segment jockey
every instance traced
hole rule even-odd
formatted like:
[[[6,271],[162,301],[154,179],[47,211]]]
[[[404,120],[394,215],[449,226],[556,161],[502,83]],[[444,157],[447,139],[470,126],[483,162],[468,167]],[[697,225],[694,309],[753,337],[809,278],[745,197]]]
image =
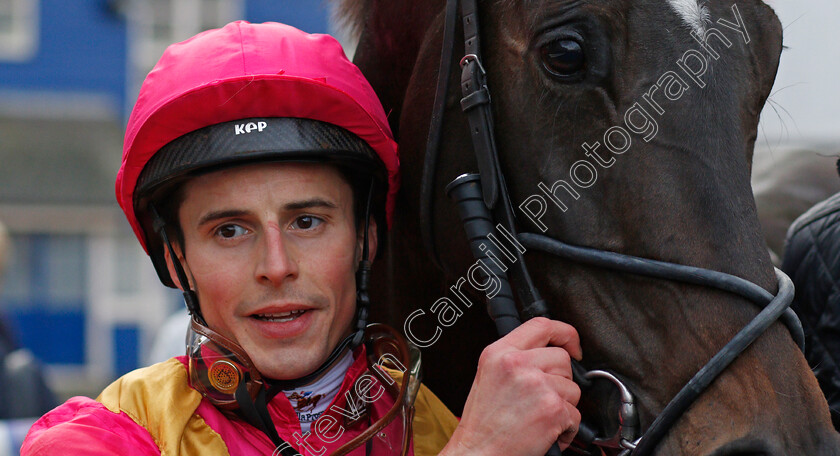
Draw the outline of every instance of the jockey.
[[[372,88],[331,36],[307,34],[284,24],[235,22],[169,47],[144,82],[127,125],[122,162],[116,181],[116,197],[164,284],[181,289],[192,318],[187,340],[187,355],[129,373],[106,388],[96,400],[75,397],[35,422],[21,450],[24,455],[70,454],[103,455],[211,454],[215,455],[434,454],[543,454],[554,441],[567,446],[581,419],[575,407],[580,391],[571,380],[570,357],[581,357],[577,333],[568,325],[541,319],[529,322],[486,349],[460,423],[419,380],[419,353],[393,329],[368,322],[368,277],[377,246],[391,220],[399,181],[397,149],[384,112]]]

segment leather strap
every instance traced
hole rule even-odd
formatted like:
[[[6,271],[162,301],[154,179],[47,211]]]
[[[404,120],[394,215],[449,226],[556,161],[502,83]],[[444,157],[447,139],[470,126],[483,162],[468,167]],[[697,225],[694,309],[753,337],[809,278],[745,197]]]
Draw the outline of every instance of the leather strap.
[[[484,201],[488,208],[493,210],[499,198],[499,167],[493,130],[492,115],[489,90],[486,82],[486,74],[480,60],[480,45],[478,33],[479,29],[475,0],[462,0],[462,17],[465,39],[465,55],[461,62],[462,69],[461,84],[463,97],[461,101],[462,110],[468,118],[473,146],[475,151],[480,175],[484,177],[481,181]]]
[[[461,0],[466,53],[461,62],[462,68],[461,85],[463,97],[460,103],[469,123],[473,146],[479,169],[483,196],[485,204],[492,212],[495,219],[513,236],[517,235],[515,217],[501,170],[494,134],[493,116],[489,89],[487,85],[486,73],[481,62],[481,52],[479,36],[479,23],[476,0]],[[551,318],[548,309],[528,271],[522,253],[515,250],[516,260],[510,266],[516,293],[523,308],[525,319],[541,316]]]
[[[444,21],[445,21],[443,42],[441,50],[437,83],[429,132],[427,138],[426,150],[421,181],[421,193],[419,205],[421,234],[425,250],[429,253],[434,263],[439,269],[443,269],[435,244],[432,224],[434,220],[432,216],[434,196],[435,172],[441,139],[442,127],[452,61],[454,54],[454,38],[457,21],[457,0],[447,0]]]

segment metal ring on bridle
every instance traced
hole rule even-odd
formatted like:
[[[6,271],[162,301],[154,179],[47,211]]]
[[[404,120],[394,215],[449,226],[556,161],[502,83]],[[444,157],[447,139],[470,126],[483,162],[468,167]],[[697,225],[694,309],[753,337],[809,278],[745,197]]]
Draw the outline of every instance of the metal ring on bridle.
[[[633,445],[633,440],[638,438],[637,434],[639,430],[639,419],[633,395],[620,379],[613,374],[602,370],[587,371],[584,377],[589,380],[600,378],[606,379],[612,382],[618,389],[620,396],[621,404],[618,417],[619,425],[616,433],[613,437],[607,438],[595,438],[592,443],[599,446],[614,448],[628,448],[628,445]]]
[[[624,449],[618,456],[630,456],[637,446],[641,439],[641,437],[632,442],[622,441],[621,444]]]

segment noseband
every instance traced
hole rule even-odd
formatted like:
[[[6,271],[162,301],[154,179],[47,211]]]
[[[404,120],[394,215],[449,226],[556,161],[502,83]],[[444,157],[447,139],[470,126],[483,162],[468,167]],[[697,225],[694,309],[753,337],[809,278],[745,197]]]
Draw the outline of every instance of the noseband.
[[[461,60],[462,109],[468,120],[479,173],[461,175],[448,185],[445,192],[456,201],[474,256],[483,262],[501,285],[499,293],[488,301],[488,310],[501,337],[512,330],[522,322],[506,271],[510,269],[525,319],[537,316],[551,317],[548,309],[534,284],[520,250],[504,253],[516,255],[503,270],[494,259],[505,258],[494,242],[482,243],[498,224],[526,247],[554,255],[567,260],[621,272],[709,287],[736,294],[760,306],[762,310],[704,365],[664,408],[641,436],[633,394],[615,374],[600,370],[586,371],[577,361],[572,364],[574,379],[585,390],[595,378],[605,379],[617,386],[621,402],[618,431],[613,437],[597,436],[591,428],[581,423],[575,447],[583,454],[594,454],[587,450],[593,446],[618,452],[623,456],[649,455],[679,418],[724,369],[771,325],[781,317],[800,349],[804,348],[804,335],[798,318],[789,307],[793,297],[792,281],[781,270],[775,269],[779,291],[775,296],[756,284],[727,273],[567,244],[550,237],[533,233],[517,233],[514,213],[499,161],[494,138],[490,95],[481,58],[476,0],[460,0],[466,53]],[[454,48],[458,0],[447,0],[443,43],[437,85],[421,183],[420,220],[424,246],[437,264],[441,264],[432,231],[433,191],[437,158],[441,136],[443,115]],[[561,454],[556,446],[548,454]]]

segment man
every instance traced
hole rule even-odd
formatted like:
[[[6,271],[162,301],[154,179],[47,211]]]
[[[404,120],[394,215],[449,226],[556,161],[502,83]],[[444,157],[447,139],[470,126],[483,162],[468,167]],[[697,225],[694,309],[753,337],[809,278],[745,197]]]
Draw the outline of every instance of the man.
[[[581,357],[576,331],[566,324],[541,319],[529,322],[485,350],[460,423],[426,388],[418,385],[411,350],[394,330],[366,323],[369,304],[366,280],[381,234],[390,219],[398,183],[398,157],[385,115],[371,88],[330,36],[305,34],[286,25],[236,22],[169,47],[145,81],[128,123],[122,165],[117,180],[117,198],[165,284],[182,288],[192,318],[188,355],[130,373],[105,389],[96,401],[75,397],[35,423],[22,449],[23,454],[252,454],[416,454],[543,454],[555,442],[567,447],[579,423],[577,386],[571,381],[570,357]]]
[[[823,201],[818,203],[794,221],[787,233],[782,269],[793,279],[796,291],[791,307],[800,316],[805,334],[805,355],[829,404],[834,427],[840,432],[840,360],[838,356],[840,347],[840,192]]]
[[[0,311],[0,383],[3,387],[0,391],[0,434],[6,434],[14,441],[21,443],[23,436],[21,430],[14,422],[4,422],[1,420],[30,419],[39,416],[54,407],[57,402],[44,377],[41,364],[28,349],[19,347],[14,337],[14,327],[8,324],[2,308]],[[11,238],[4,224],[0,221],[0,287],[2,287],[6,269],[10,261],[12,244]],[[0,445],[1,454],[4,446]]]

